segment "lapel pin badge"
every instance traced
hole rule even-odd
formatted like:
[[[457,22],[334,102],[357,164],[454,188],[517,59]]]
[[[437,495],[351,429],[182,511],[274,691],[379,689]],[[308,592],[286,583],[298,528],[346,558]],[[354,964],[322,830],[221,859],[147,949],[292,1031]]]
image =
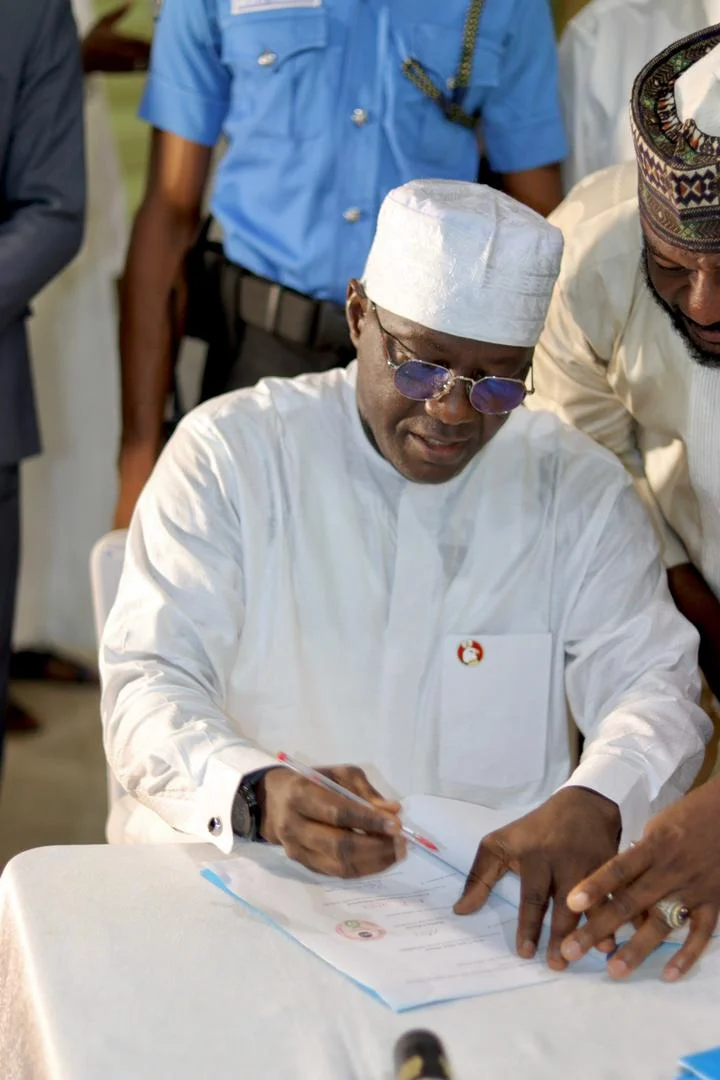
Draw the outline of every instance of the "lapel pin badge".
[[[484,651],[482,645],[475,640],[468,639],[460,643],[457,650],[457,656],[461,663],[466,666],[475,666],[481,662],[484,656]]]

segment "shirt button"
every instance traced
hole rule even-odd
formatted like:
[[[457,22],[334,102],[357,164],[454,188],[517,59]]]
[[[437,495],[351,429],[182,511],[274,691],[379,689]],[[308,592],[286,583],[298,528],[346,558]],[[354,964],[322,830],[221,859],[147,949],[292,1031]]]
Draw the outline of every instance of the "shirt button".
[[[351,117],[352,121],[356,126],[361,127],[367,123],[368,119],[368,111],[362,108],[355,108],[352,113]]]
[[[221,819],[217,817],[212,817],[208,823],[208,830],[211,835],[216,836],[222,832],[223,826]]]
[[[350,207],[343,212],[343,216],[344,220],[350,223],[356,223],[361,219],[362,213],[360,209],[356,207]]]
[[[270,50],[266,50],[259,55],[257,59],[258,65],[265,67],[272,66],[277,61],[278,57],[276,53]]]

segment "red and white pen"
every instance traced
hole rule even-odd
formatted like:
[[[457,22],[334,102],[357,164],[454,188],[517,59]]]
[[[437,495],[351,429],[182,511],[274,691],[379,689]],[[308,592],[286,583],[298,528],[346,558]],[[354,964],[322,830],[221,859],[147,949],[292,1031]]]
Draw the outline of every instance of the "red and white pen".
[[[335,793],[367,808],[376,809],[372,803],[339,784],[330,778],[310,767],[281,752],[277,756],[278,761],[290,768],[307,779],[328,791]],[[401,825],[401,831],[406,838],[424,849],[438,855],[441,849],[437,844],[405,825]]]

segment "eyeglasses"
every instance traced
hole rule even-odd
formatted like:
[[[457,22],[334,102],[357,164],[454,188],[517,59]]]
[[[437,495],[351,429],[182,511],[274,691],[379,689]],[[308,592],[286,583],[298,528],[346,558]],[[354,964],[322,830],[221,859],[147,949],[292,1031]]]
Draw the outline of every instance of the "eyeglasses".
[[[386,362],[393,373],[396,389],[406,398],[417,401],[439,399],[451,392],[456,382],[469,383],[468,396],[470,403],[475,410],[485,415],[506,415],[521,405],[527,396],[534,393],[531,364],[530,369],[531,386],[527,387],[524,381],[519,379],[490,376],[475,379],[458,375],[441,365],[415,358],[400,362],[393,360],[390,354],[388,339],[404,349],[403,343],[383,327],[375,303],[370,301],[381,334]]]

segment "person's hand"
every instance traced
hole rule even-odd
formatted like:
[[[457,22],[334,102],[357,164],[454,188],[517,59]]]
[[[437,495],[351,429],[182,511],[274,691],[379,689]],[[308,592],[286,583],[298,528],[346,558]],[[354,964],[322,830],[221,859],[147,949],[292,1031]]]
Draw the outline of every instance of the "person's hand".
[[[653,818],[646,827],[642,841],[613,859],[592,875],[579,882],[569,895],[568,902],[574,912],[587,914],[587,922],[570,934],[562,944],[562,954],[569,961],[577,960],[599,941],[612,934],[623,924],[634,920],[637,932],[608,962],[608,973],[617,979],[629,975],[663,941],[670,931],[655,905],[660,899],[680,899],[690,911],[690,930],[685,943],[665,965],[663,976],[670,981],[677,980],[692,967],[710,940],[720,912],[720,779],[714,779]]]
[[[85,73],[123,73],[147,70],[150,56],[150,44],[147,40],[118,33],[115,26],[128,12],[133,4],[127,2],[98,20],[85,36],[82,45],[83,65]]]
[[[373,804],[373,808],[366,808],[325,789],[287,768],[275,768],[265,774],[258,786],[257,795],[260,811],[260,836],[270,843],[281,844],[290,858],[317,872],[343,878],[353,878],[373,874],[387,869],[406,854],[406,841],[400,830],[399,803],[387,801],[371,786],[362,770],[352,766],[337,766],[318,770]]]
[[[114,516],[113,529],[124,529],[128,528],[138,498],[154,467],[158,453],[156,445],[148,444],[121,451],[119,463],[119,491]]]
[[[577,924],[579,916],[568,909],[565,900],[578,874],[585,875],[602,864],[617,851],[621,826],[620,813],[617,805],[594,791],[578,787],[568,787],[560,790],[536,810],[487,836],[481,843],[462,895],[455,906],[455,912],[461,915],[470,914],[483,906],[497,882],[509,869],[520,875],[521,897],[516,938],[518,955],[528,959],[535,955],[546,911],[552,899],[552,919],[547,958],[550,968],[561,971],[568,966],[560,951],[560,944]]]

